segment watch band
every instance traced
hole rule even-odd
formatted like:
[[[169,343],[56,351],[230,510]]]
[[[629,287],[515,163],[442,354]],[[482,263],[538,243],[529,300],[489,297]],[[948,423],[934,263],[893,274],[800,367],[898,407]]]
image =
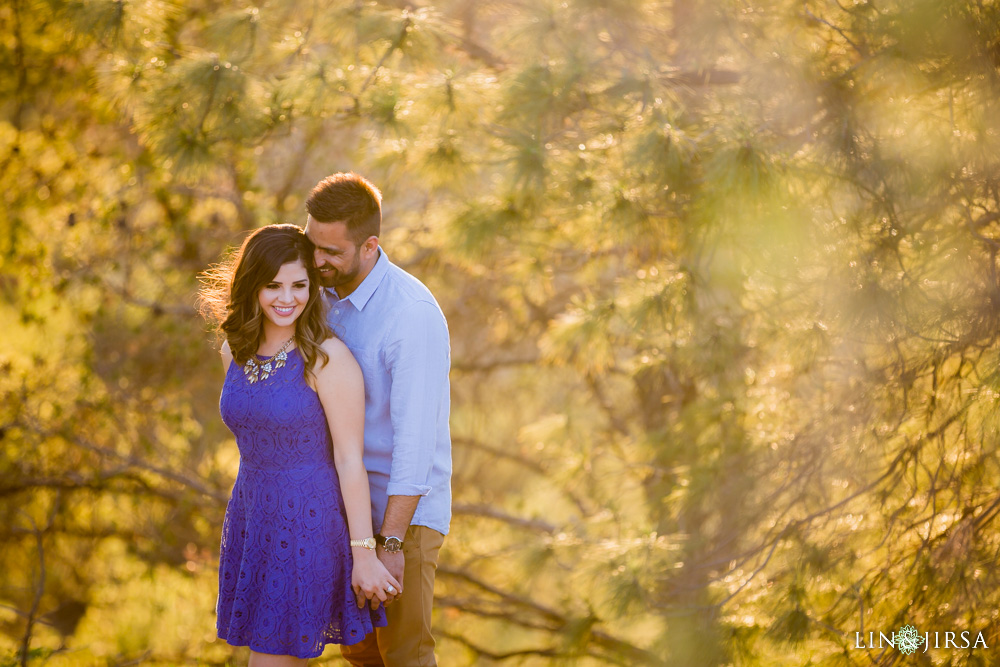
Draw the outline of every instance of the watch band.
[[[384,536],[380,534],[376,534],[376,538],[378,545],[383,547],[388,553],[395,553],[401,551],[404,544],[401,538],[394,536]]]

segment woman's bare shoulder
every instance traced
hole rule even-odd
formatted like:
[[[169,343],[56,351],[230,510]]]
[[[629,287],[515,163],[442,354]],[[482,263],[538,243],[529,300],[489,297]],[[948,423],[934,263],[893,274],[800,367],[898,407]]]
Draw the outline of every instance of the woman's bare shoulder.
[[[322,343],[321,348],[329,355],[329,360],[325,366],[334,370],[342,370],[346,368],[357,368],[358,365],[352,353],[345,343],[338,338],[332,337]]]
[[[220,354],[222,358],[224,369],[228,369],[233,360],[233,356],[228,340],[225,340],[222,345],[220,349]]]
[[[339,355],[345,353],[350,354],[350,350],[342,340],[334,336],[332,336],[324,341],[320,346],[329,354],[337,354]]]

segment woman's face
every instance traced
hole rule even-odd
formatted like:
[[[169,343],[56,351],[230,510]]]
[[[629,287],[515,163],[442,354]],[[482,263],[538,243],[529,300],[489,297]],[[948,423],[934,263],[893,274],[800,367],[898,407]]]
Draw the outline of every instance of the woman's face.
[[[259,291],[259,303],[267,319],[274,325],[278,327],[291,327],[304,310],[309,298],[309,281],[307,271],[301,260],[291,263],[287,263],[282,266],[272,280]]]

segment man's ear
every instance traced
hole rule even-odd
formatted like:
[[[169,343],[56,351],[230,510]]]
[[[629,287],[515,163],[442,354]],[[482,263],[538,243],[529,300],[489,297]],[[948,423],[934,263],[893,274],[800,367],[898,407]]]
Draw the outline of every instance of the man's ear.
[[[366,258],[370,258],[377,255],[379,240],[377,236],[371,236],[366,239],[362,245],[362,251]]]

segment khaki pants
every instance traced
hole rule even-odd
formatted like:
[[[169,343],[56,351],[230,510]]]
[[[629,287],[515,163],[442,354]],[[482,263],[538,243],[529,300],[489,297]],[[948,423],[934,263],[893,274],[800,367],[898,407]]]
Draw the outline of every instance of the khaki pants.
[[[404,557],[403,594],[386,608],[388,627],[378,628],[358,644],[341,647],[342,654],[354,667],[433,667],[437,665],[434,650],[435,643],[431,631],[431,615],[434,583],[439,551],[444,539],[442,534],[428,527],[411,525],[404,536]]]

